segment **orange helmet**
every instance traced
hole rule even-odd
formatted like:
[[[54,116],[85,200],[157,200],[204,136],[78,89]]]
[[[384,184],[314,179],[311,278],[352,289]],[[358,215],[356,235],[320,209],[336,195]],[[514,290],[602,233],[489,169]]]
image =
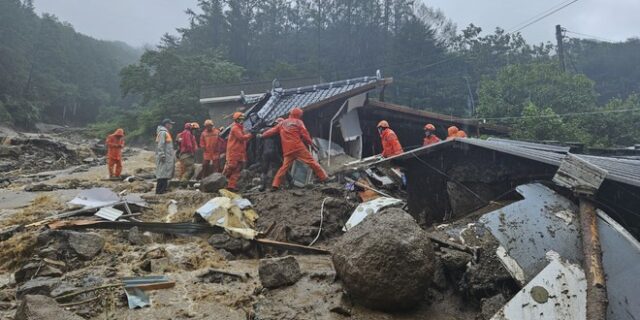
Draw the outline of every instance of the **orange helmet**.
[[[185,130],[189,130],[192,129],[192,124],[188,122],[186,124],[185,122],[184,128]]]
[[[449,136],[453,136],[456,135],[459,130],[456,126],[452,126],[448,128],[448,134]]]
[[[205,119],[204,125],[205,127],[209,126],[213,127],[211,126],[214,126],[214,124],[212,120],[211,119],[207,119],[206,121]]]
[[[430,124],[426,124],[424,128],[424,130],[433,131],[437,130],[436,129],[434,125],[429,123]]]
[[[193,129],[200,129],[200,127],[198,123],[196,122],[195,122],[191,123],[192,130]]]
[[[299,119],[301,119],[303,114],[303,110],[297,107],[295,108],[293,108],[290,112],[290,116]]]
[[[115,136],[124,136],[124,130],[122,128],[118,128],[114,133]]]
[[[235,120],[240,120],[245,118],[244,114],[241,112],[235,112],[232,117],[234,121]]]
[[[383,120],[379,122],[377,126],[378,128],[382,127],[380,128],[389,128],[389,123],[385,120]]]

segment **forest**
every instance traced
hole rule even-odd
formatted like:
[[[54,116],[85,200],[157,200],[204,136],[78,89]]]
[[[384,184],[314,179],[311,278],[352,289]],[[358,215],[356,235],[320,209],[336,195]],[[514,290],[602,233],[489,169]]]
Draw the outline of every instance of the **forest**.
[[[199,0],[199,7],[186,10],[187,27],[178,29],[176,35],[165,34],[157,47],[146,50],[139,58],[136,51],[120,43],[98,41],[76,33],[70,25],[61,23],[50,15],[36,16],[29,1],[2,1],[0,29],[28,31],[1,33],[0,41],[0,115],[19,126],[38,120],[59,123],[93,123],[96,133],[103,134],[121,125],[135,137],[147,137],[159,119],[169,115],[179,121],[202,119],[207,113],[198,103],[199,88],[203,85],[312,76],[319,76],[328,81],[375,74],[378,69],[386,76],[394,78],[394,83],[386,92],[387,101],[467,118],[477,118],[512,126],[518,139],[575,141],[597,146],[626,146],[640,143],[640,55],[640,39],[615,42],[577,38],[568,32],[563,36],[566,70],[560,69],[555,45],[551,43],[529,44],[518,32],[510,33],[502,29],[486,30],[471,23],[462,29],[446,17],[446,13],[430,7],[428,1],[388,0],[365,1],[269,0],[262,1],[232,0]]]

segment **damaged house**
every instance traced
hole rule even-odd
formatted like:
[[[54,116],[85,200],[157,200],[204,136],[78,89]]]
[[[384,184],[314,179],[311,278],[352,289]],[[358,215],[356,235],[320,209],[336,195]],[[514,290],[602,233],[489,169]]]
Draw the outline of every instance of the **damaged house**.
[[[407,209],[424,226],[441,225],[437,228],[446,238],[464,243],[470,233],[477,237],[488,231],[499,242],[494,254],[522,288],[492,319],[592,319],[597,309],[609,319],[635,319],[640,312],[640,302],[636,293],[640,280],[637,276],[640,271],[640,211],[640,160],[572,154],[567,147],[491,138],[487,140],[469,138],[451,140],[413,150],[372,164],[379,168],[392,167],[396,170],[386,172],[402,172],[406,179]],[[385,188],[383,179],[370,179],[379,188]],[[593,216],[591,227],[585,220],[584,215]],[[474,221],[463,225],[456,225],[456,221]],[[387,181],[398,181],[397,177],[388,177]]]
[[[320,83],[298,87],[284,88],[282,84],[293,83],[274,80],[271,89],[260,97],[259,101],[245,111],[247,118],[245,125],[246,129],[256,131],[265,127],[279,117],[287,117],[290,110],[296,107],[302,108],[304,112],[304,121],[311,135],[323,151],[318,157],[323,158],[336,152],[328,152],[328,140],[332,142],[331,149],[337,148],[355,160],[381,153],[381,146],[376,126],[379,121],[385,119],[390,123],[406,150],[422,145],[423,128],[426,123],[433,123],[438,129],[437,134],[445,138],[447,127],[454,125],[474,135],[487,134],[502,136],[508,134],[509,130],[503,127],[481,123],[475,120],[462,119],[455,117],[384,102],[384,89],[393,82],[393,78],[383,78],[379,71],[376,76],[368,76],[332,82]],[[240,108],[236,105],[227,108],[211,104],[210,113],[213,118],[222,118],[221,114],[228,115]],[[202,98],[201,103],[214,103],[216,98]],[[241,96],[229,96],[228,99],[235,99]]]

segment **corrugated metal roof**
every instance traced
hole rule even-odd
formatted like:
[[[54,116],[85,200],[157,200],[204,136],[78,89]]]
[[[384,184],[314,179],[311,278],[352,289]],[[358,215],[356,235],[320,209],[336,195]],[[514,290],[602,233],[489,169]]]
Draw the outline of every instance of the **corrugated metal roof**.
[[[515,143],[506,143],[498,141],[485,140],[470,138],[465,138],[461,139],[456,139],[412,150],[396,156],[380,161],[379,163],[391,160],[402,160],[428,153],[436,148],[450,147],[455,144],[472,145],[528,159],[556,166],[559,166],[562,161],[565,157],[566,153],[548,151],[524,147]],[[587,155],[575,155],[603,169],[608,170],[607,179],[635,186],[640,186],[640,161]]]
[[[570,151],[570,147],[562,146],[547,144],[534,143],[530,142],[513,140],[490,137],[486,140],[488,141],[500,143],[510,144],[521,147],[526,148],[545,151],[563,153],[567,153]]]
[[[288,89],[276,89],[271,92],[271,96],[268,100],[257,113],[259,117],[267,122],[274,121],[277,117],[286,115],[289,111],[295,107],[303,108],[309,105],[320,102],[329,98],[355,89],[369,84],[376,83],[380,78],[373,76],[368,76],[359,78],[351,79],[296,88]]]

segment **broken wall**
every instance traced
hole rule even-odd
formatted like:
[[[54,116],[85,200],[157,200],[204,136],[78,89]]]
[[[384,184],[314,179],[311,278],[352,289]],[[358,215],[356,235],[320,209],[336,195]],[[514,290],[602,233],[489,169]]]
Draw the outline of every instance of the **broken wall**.
[[[409,212],[421,222],[430,224],[461,217],[487,204],[491,201],[510,192],[516,185],[538,180],[551,180],[556,170],[554,166],[468,145],[457,145],[452,148],[445,148],[426,155],[419,156],[398,162],[404,167],[407,180],[408,204]]]

